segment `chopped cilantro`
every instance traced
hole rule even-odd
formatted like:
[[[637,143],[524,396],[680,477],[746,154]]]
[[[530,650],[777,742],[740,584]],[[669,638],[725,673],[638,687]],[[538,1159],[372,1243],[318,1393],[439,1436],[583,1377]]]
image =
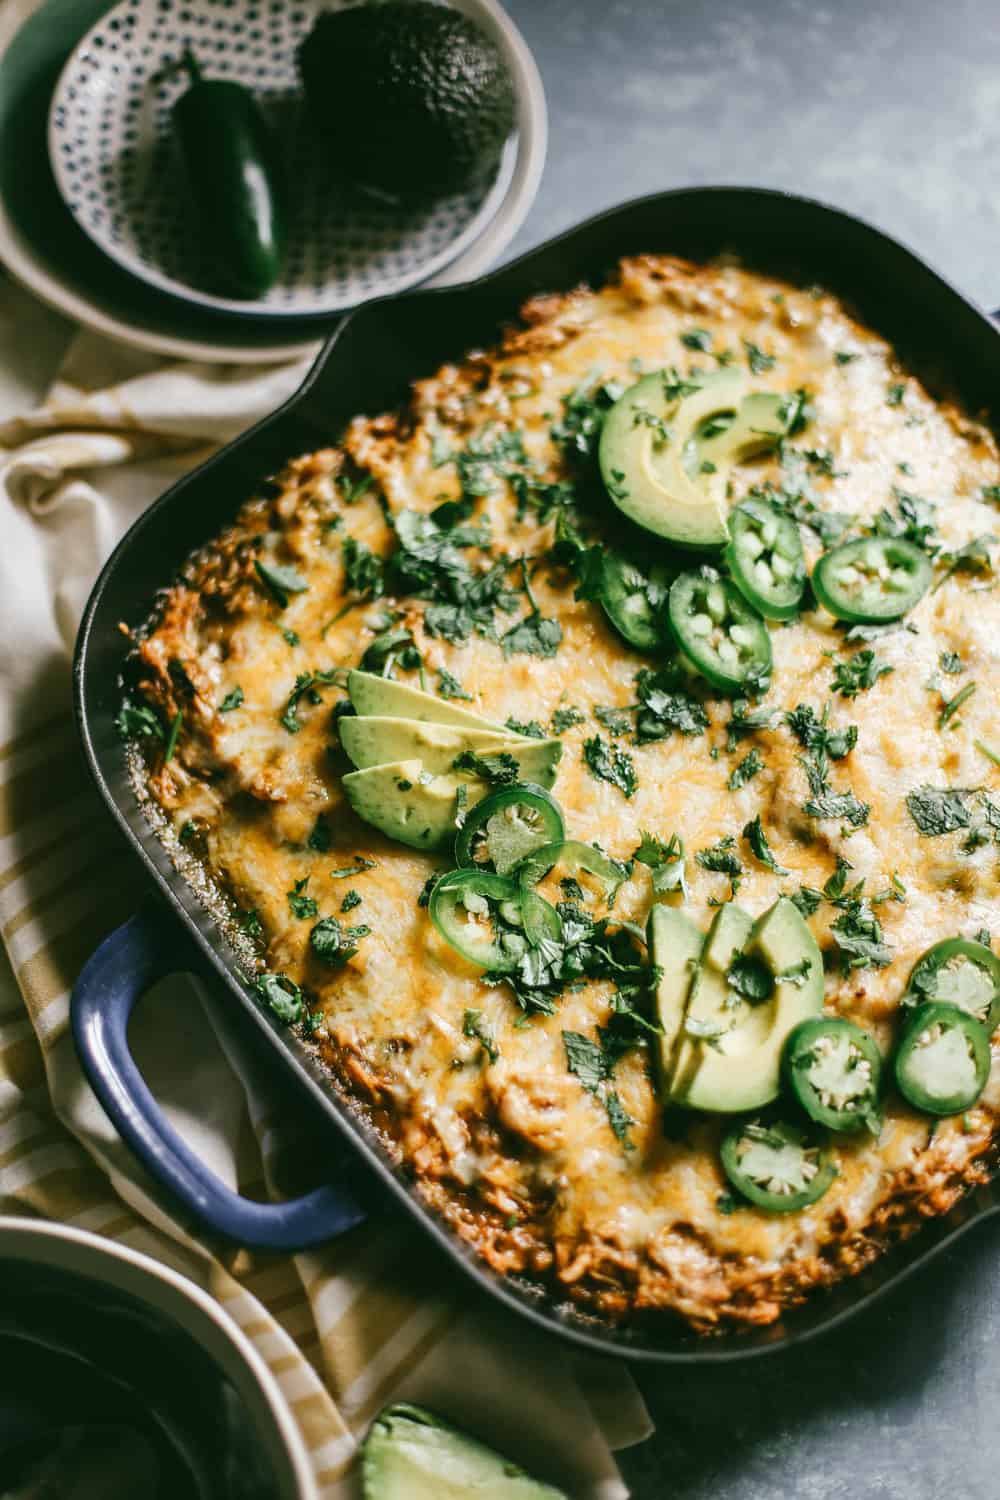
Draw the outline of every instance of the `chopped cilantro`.
[[[589,459],[595,452],[607,412],[623,392],[624,387],[612,382],[603,382],[597,377],[589,380],[562,398],[563,411],[562,420],[551,428],[551,439],[567,453]]]
[[[537,739],[546,739],[545,730],[537,720],[521,721],[509,716],[505,723],[505,727],[513,733]]]
[[[822,892],[807,886],[803,886],[791,898],[803,917],[807,918],[815,914],[822,902]]]
[[[385,591],[384,560],[374,553],[367,545],[348,535],[342,543],[342,554],[345,573],[345,585],[348,590],[364,597],[379,598]]]
[[[946,702],[942,708],[938,718],[938,729],[943,728],[951,721],[965,703],[977,691],[977,685],[974,681],[962,687],[959,692]]]
[[[174,755],[183,721],[183,713],[178,710],[172,721],[168,731],[164,748],[164,764],[169,763]]]
[[[618,1054],[614,1046],[607,1047],[607,1032],[602,1037],[603,1045],[599,1045],[581,1033],[564,1030],[562,1034],[568,1070],[575,1076],[586,1091],[602,1098],[613,1133],[627,1149],[631,1149],[629,1131],[634,1122],[627,1114],[616,1091],[606,1086],[613,1075],[613,1070]]]
[[[892,672],[894,668],[886,664],[879,662],[873,649],[867,648],[857,652],[845,661],[838,662],[835,666],[831,686],[832,690],[839,693],[846,698],[854,698],[863,690],[871,688],[879,678]]]
[[[803,808],[807,815],[818,820],[841,819],[853,828],[860,828],[868,823],[871,805],[861,802],[851,791],[839,793],[832,791],[826,791],[808,799]]]
[[[946,570],[934,585],[932,592],[937,592],[955,573],[980,574],[992,571],[992,556],[990,547],[996,543],[997,538],[990,534],[985,534],[970,541],[955,552],[940,553],[937,561],[947,563]]]
[[[846,898],[840,915],[831,925],[831,932],[844,959],[844,966],[848,971],[870,966],[883,968],[892,961],[892,949],[885,944],[881,926],[864,898]]]
[[[569,729],[585,722],[585,715],[575,706],[570,705],[557,708],[552,715],[551,730],[554,735],[560,735]]]
[[[283,1024],[292,1024],[300,1020],[302,1015],[303,997],[301,989],[285,975],[266,972],[258,975],[254,981],[254,987],[262,1000]]]
[[[249,937],[253,939],[260,938],[263,934],[263,927],[257,908],[238,914],[238,924],[241,930]]]
[[[957,675],[962,673],[965,669],[961,656],[956,653],[945,651],[939,656],[939,668],[948,675]]]
[[[466,1009],[463,1018],[463,1036],[478,1041],[482,1050],[492,1065],[499,1061],[500,1053],[490,1032],[483,1022],[481,1016],[481,1011],[477,1009]]]
[[[341,903],[340,909],[342,913],[347,913],[362,904],[362,898],[359,892],[352,888],[345,895]]]
[[[301,639],[297,632],[291,629],[283,628],[281,633],[286,643],[291,647],[296,647],[301,644]]]
[[[318,906],[316,900],[310,896],[304,894],[308,885],[310,877],[308,875],[294,882],[293,890],[287,893],[287,899],[290,910],[295,917],[301,919],[312,918],[318,914]]]
[[[742,788],[756,775],[765,768],[765,764],[755,747],[734,767],[729,776],[727,783],[728,789],[732,791]]]
[[[786,875],[790,872],[779,865],[770,847],[760,816],[759,815],[743,827],[742,834],[755,858],[767,869],[778,875]]]
[[[563,637],[561,625],[557,620],[542,616],[536,609],[506,632],[501,640],[504,655],[508,657],[514,654],[527,654],[545,658],[554,656]]]
[[[774,988],[774,979],[766,964],[757,956],[739,953],[733,960],[727,972],[726,978],[731,988],[752,1004],[760,1003],[772,995]]]
[[[375,483],[374,475],[366,473],[354,480],[346,474],[342,473],[337,480],[345,504],[354,506]]]
[[[438,673],[438,682],[437,689],[438,695],[447,700],[458,699],[473,701],[472,696],[464,690],[460,682],[446,670],[441,668]]]
[[[706,329],[698,327],[681,333],[680,341],[684,347],[690,350],[700,352],[707,352],[711,350],[713,341],[712,334]]]
[[[257,558],[254,565],[258,576],[270,592],[280,608],[285,609],[289,603],[288,595],[296,593],[305,592],[309,586],[307,581],[291,566],[264,563]]]
[[[687,736],[700,735],[708,726],[708,717],[701,703],[680,685],[680,675],[676,669],[669,667],[654,671],[648,668],[641,668],[635,679],[635,689],[639,704],[636,720],[636,737],[638,744],[666,738],[675,730]]]
[[[453,766],[454,770],[467,771],[495,787],[509,786],[518,782],[520,774],[518,762],[510,752],[502,751],[481,756],[472,751],[463,751],[454,759]]]
[[[348,878],[377,867],[375,861],[362,856],[357,856],[351,865],[334,869],[329,872],[329,878],[336,879]]]
[[[937,788],[925,785],[910,791],[906,797],[906,806],[921,835],[930,837],[938,836],[969,827],[971,823],[971,816],[968,804],[969,792],[961,789]]]
[[[123,700],[115,721],[116,730],[123,739],[134,738],[146,738],[165,739],[164,729],[159,715],[147,704],[133,702],[127,695]]]
[[[632,726],[628,710],[616,707],[594,706],[594,715],[598,722],[614,737],[620,737],[630,732]]]
[[[360,940],[369,935],[371,930],[367,925],[344,928],[336,916],[326,916],[314,925],[310,933],[310,946],[314,955],[324,963],[334,965],[345,963],[356,954]]]
[[[683,843],[677,834],[672,834],[669,842],[665,843],[657,836],[642,830],[640,844],[633,853],[632,859],[650,868],[654,894],[660,895],[679,890],[686,897],[687,891],[685,877],[685,856]]]
[[[583,747],[583,759],[594,777],[608,782],[620,789],[626,798],[631,798],[637,789],[638,781],[632,756],[616,745],[611,745],[599,736],[593,736],[585,741]]]
[[[844,366],[860,358],[860,354],[856,352],[837,350],[834,355],[835,361],[839,366]]]
[[[724,874],[729,877],[733,896],[737,892],[743,872],[743,865],[735,851],[735,839],[730,835],[725,835],[712,845],[697,851],[695,855],[696,862],[704,869],[711,872]]]
[[[297,734],[302,727],[298,717],[299,705],[303,698],[310,703],[316,705],[322,701],[320,687],[338,684],[343,676],[335,669],[327,671],[308,671],[297,675],[293,687],[279,721],[289,734]]]
[[[776,363],[776,357],[763,351],[752,341],[744,339],[743,344],[746,352],[749,369],[755,374],[765,373],[773,369]]]
[[[221,713],[230,712],[242,706],[245,700],[243,689],[237,685],[225,695],[219,705],[218,710]]]
[[[900,406],[904,399],[906,391],[906,387],[904,383],[895,383],[889,387],[886,398],[886,404],[892,407]]]

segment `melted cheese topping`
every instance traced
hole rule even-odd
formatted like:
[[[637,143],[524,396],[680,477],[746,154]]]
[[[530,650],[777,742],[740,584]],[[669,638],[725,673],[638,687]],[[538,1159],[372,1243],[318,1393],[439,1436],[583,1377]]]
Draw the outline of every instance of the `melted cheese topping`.
[[[567,1070],[563,1031],[594,1035],[610,1014],[608,984],[565,991],[555,1015],[524,1024],[506,986],[492,987],[438,936],[417,899],[429,874],[447,863],[389,843],[349,812],[340,789],[332,686],[300,699],[296,734],[280,721],[298,674],[354,665],[383,626],[385,604],[346,593],[341,541],[349,536],[386,556],[396,544],[384,512],[427,511],[462,494],[455,464],[440,461],[485,429],[520,432],[526,452],[548,480],[580,477],[550,436],[565,397],[593,376],[629,385],[639,371],[712,364],[682,340],[695,326],[742,366],[751,343],[775,359],[750,379],[754,390],[809,391],[815,415],[794,446],[808,457],[768,455],[734,471],[734,493],[805,470],[819,506],[869,523],[904,490],[936,504],[936,542],[953,552],[998,523],[983,489],[1000,481],[996,447],[987,430],[931,396],[838,302],[739,270],[642,257],[602,290],[536,300],[501,347],[419,383],[405,416],[355,420],[342,445],[296,461],[279,480],[277,497],[248,504],[234,528],[192,563],[141,649],[147,691],[186,719],[175,757],[150,765],[150,787],[175,832],[193,824],[208,869],[243,909],[259,913],[263,964],[304,986],[324,1020],[315,1041],[336,1079],[363,1104],[428,1198],[495,1267],[538,1275],[586,1305],[618,1318],[640,1308],[672,1309],[700,1328],[770,1321],[809,1288],[861,1267],[886,1241],[951,1205],[991,1143],[1000,1091],[995,1077],[975,1111],[936,1128],[890,1097],[883,1132],[838,1143],[839,1177],[819,1203],[785,1219],[746,1209],[725,1213],[716,1121],[695,1118],[681,1138],[667,1137],[650,1058],[639,1048],[618,1063],[614,1085],[634,1126],[625,1151],[599,1102]],[[728,705],[702,687],[710,730],[627,747],[639,778],[634,797],[593,776],[581,752],[599,706],[629,706],[642,659],[613,632],[597,603],[576,601],[567,571],[542,564],[531,576],[537,606],[563,630],[554,656],[505,655],[482,634],[454,643],[426,631],[422,599],[388,600],[419,646],[428,687],[450,672],[486,718],[550,723],[559,707],[577,706],[585,720],[566,731],[555,789],[569,832],[627,860],[645,830],[685,841],[691,915],[704,926],[729,885],[689,856],[730,834],[745,865],[738,899],[753,916],[802,884],[821,890],[842,855],[870,894],[906,890],[876,908],[893,956],[889,967],[843,970],[829,927],[839,910],[825,902],[810,922],[829,959],[827,1007],[870,1029],[888,1052],[909,967],[933,941],[997,924],[998,850],[994,841],[964,853],[963,834],[921,837],[904,801],[915,786],[998,787],[1000,775],[975,744],[998,741],[1000,598],[988,576],[958,570],[925,596],[902,627],[871,643],[889,672],[851,701],[832,691],[833,667],[855,649],[821,610],[772,629],[774,676],[766,706],[831,705],[831,726],[858,725],[857,748],[831,767],[831,782],[872,806],[868,825],[852,833],[803,813],[808,791],[797,741],[781,720],[727,750]],[[494,555],[546,557],[554,532],[494,474],[473,518],[491,529]],[[337,914],[349,888],[363,899],[342,921],[371,927],[344,968],[324,968],[308,951],[309,921],[295,916],[286,897],[305,876],[321,915]],[[310,586],[280,609],[253,572],[255,555],[295,567]],[[639,864],[618,898],[614,916],[644,923],[652,898],[649,871]],[[761,868],[739,836],[758,815],[786,877]],[[765,768],[735,792],[726,787],[732,768],[754,746]],[[944,700],[973,680],[978,690],[943,730],[937,724]],[[496,1062],[462,1028],[471,1008],[496,1040]],[[318,853],[307,842],[319,814],[327,817],[333,844]],[[376,864],[348,880],[330,876],[360,856]],[[942,652],[960,656],[963,675],[941,676]],[[613,540],[617,515],[607,502],[597,522]],[[218,704],[238,686],[243,706],[221,714]],[[803,530],[810,565],[821,550],[815,531]],[[357,496],[358,473],[376,481]]]

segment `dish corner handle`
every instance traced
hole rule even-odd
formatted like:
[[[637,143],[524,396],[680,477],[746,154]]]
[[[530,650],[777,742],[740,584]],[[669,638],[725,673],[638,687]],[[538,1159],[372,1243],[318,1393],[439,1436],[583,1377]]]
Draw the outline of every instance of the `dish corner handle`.
[[[141,910],[106,938],[82,969],[71,998],[71,1021],[77,1050],[86,1076],[110,1119],[147,1170],[205,1227],[248,1248],[294,1251],[323,1243],[353,1228],[367,1216],[348,1189],[328,1184],[298,1199],[264,1204],[245,1198],[228,1187],[205,1166],[172,1127],[147,1086],[131,1054],[127,1036],[128,1021],[135,1004],[156,981],[170,974],[199,969],[193,950],[184,945],[175,924],[153,908]]]

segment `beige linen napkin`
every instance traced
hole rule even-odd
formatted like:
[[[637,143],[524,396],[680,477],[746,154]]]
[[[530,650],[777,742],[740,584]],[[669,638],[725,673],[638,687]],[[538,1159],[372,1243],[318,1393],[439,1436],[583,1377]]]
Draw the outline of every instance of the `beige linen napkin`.
[[[482,1311],[454,1270],[408,1219],[388,1215],[328,1246],[299,1256],[256,1255],[189,1237],[116,1135],[81,1074],[68,1028],[68,994],[81,965],[100,939],[131,912],[142,893],[134,858],[118,841],[82,770],[70,716],[69,661],[78,618],[99,565],[121,532],[157,494],[212,449],[291,394],[305,372],[301,365],[262,369],[167,363],[83,334],[72,337],[43,402],[33,405],[41,345],[55,356],[68,330],[9,282],[0,281],[0,888],[0,926],[11,968],[0,975],[0,1211],[48,1215],[123,1240],[176,1266],[213,1292],[255,1343],[281,1381],[309,1443],[324,1495],[337,1500],[357,1492],[350,1467],[357,1439],[382,1403],[399,1396],[428,1403],[582,1500],[621,1500],[626,1494],[610,1450],[642,1440],[650,1426],[641,1400],[624,1366],[574,1355],[506,1314]],[[312,1139],[257,1057],[244,1052],[224,994],[203,997],[193,979],[159,985],[138,1010],[132,1032],[138,1062],[176,1127],[227,1183],[253,1193],[293,1186],[292,1163],[302,1188],[324,1179],[323,1142]]]

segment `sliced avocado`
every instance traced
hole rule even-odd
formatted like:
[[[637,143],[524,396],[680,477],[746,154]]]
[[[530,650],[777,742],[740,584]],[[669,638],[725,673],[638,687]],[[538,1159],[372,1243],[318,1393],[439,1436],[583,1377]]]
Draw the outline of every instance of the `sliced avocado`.
[[[734,420],[721,431],[700,441],[698,445],[699,463],[712,462],[719,468],[742,462],[774,446],[787,433],[786,398],[774,393],[752,393],[741,400]]]
[[[781,1054],[786,1039],[794,1026],[823,1009],[824,983],[822,955],[808,926],[793,902],[783,896],[756,921],[742,951],[747,960],[759,960],[774,982],[770,996],[753,1004],[736,995],[721,975],[722,986],[737,1002],[718,1013],[728,1029],[716,1038],[713,1047],[699,1041],[683,1080],[683,1101],[688,1107],[712,1112],[733,1113],[757,1109],[773,1100],[779,1092]]]
[[[620,397],[606,417],[599,445],[600,468],[606,488],[620,511],[644,528],[681,545],[705,547],[722,545],[727,538],[724,472],[700,473],[695,448],[713,417],[734,413],[745,388],[745,377],[737,371],[724,371],[717,375],[698,377],[698,388],[679,400],[674,379],[664,371],[643,378]]]
[[[700,961],[694,973],[681,1035],[676,1051],[668,1092],[672,1102],[688,1104],[687,1091],[697,1072],[704,1052],[709,1049],[708,1044],[718,1045],[718,1036],[733,1024],[737,1011],[744,1003],[729,984],[726,975],[734,957],[741,952],[748,940],[753,927],[753,918],[734,902],[728,902],[718,909],[706,939]]]
[[[461,707],[396,681],[359,670],[352,670],[348,676],[348,693],[358,715],[402,717],[433,723],[463,726],[469,729],[492,732],[495,737],[524,738]]]
[[[355,813],[392,839],[419,850],[434,850],[455,837],[457,814],[462,810],[461,795],[465,808],[473,806],[489,790],[486,782],[458,773],[436,775],[426,772],[419,760],[405,760],[350,772],[341,779],[344,791]]]
[[[662,970],[656,992],[657,1015],[662,1029],[660,1044],[661,1076],[665,1082],[670,1079],[675,1052],[681,1032],[694,973],[704,945],[703,933],[682,911],[661,904],[653,907],[648,920],[647,937],[653,964]]]
[[[451,770],[456,757],[468,749],[480,754],[495,753],[506,750],[515,755],[521,754],[528,743],[559,747],[559,741],[528,742],[524,737],[502,736],[495,730],[477,730],[400,717],[367,715],[343,718],[339,721],[338,731],[343,749],[355,766],[361,770],[374,765],[419,758],[425,770],[437,774]]]
[[[424,1409],[399,1403],[382,1411],[371,1426],[362,1448],[362,1479],[364,1500],[470,1500],[474,1496],[478,1500],[566,1500],[565,1493],[533,1479],[504,1457]]]

